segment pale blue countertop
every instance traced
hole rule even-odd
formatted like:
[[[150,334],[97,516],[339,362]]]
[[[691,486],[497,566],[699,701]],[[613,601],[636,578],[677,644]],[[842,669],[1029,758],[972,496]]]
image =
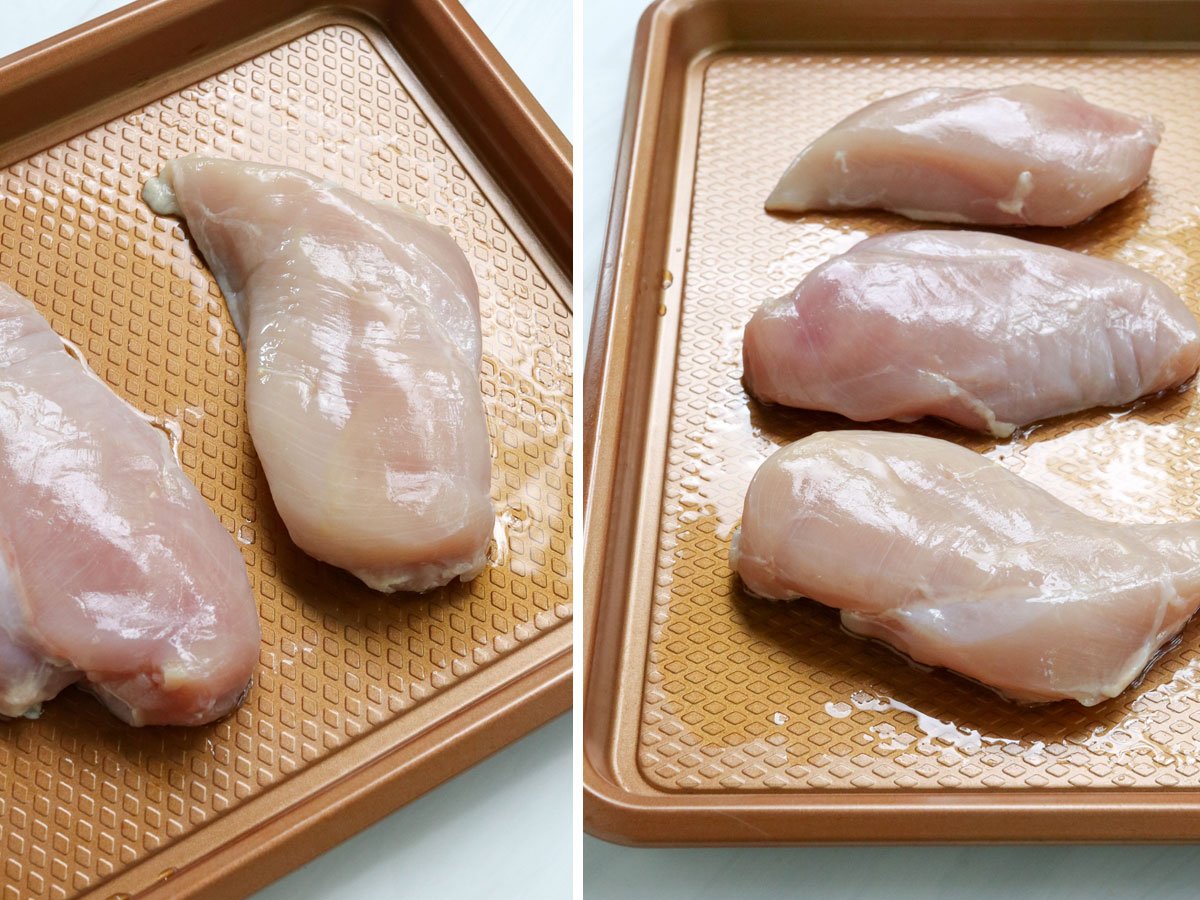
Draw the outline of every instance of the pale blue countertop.
[[[1003,898],[1053,898],[1057,900],[1117,900],[1140,897],[1169,900],[1200,897],[1200,851],[1189,846],[1064,847],[896,847],[697,849],[635,849],[618,846],[584,835],[584,881],[587,900],[613,900],[649,897],[659,900],[719,900],[727,898],[803,898],[807,900],[953,900]],[[576,275],[578,328],[590,325],[635,30],[646,0],[585,0],[582,19],[584,42],[582,249],[583,269]]]
[[[556,900],[570,895],[572,842],[571,719],[566,714],[494,756],[429,793],[254,896],[258,900],[377,900],[384,898],[476,898]],[[462,0],[467,8],[563,131],[569,131],[571,120],[571,5],[557,0]],[[12,0],[3,4],[3,26],[0,30],[0,57],[124,5],[126,0]]]

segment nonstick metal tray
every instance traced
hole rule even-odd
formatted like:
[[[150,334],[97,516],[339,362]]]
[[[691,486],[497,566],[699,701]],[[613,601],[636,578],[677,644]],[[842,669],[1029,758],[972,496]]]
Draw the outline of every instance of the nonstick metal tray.
[[[4,897],[243,897],[569,707],[571,648],[571,458],[570,164],[568,143],[454,0],[255,0],[147,0],[0,62],[0,278],[28,296],[112,388],[168,432],[185,470],[241,547],[260,608],[264,637],[259,668],[244,706],[226,720],[197,729],[130,729],[73,689],[45,706],[40,719],[0,723],[0,894]],[[488,567],[480,578],[423,595],[382,595],[295,550],[275,512],[245,427],[243,351],[217,286],[177,221],[153,216],[140,199],[141,185],[168,159],[191,152],[293,165],[375,197],[414,205],[453,234],[473,264],[481,292],[484,339],[483,385],[494,454],[493,491],[499,521]]]
[[[897,216],[874,212],[773,217],[762,202],[794,154],[845,115],[878,98],[925,86],[1032,82],[1079,90],[1093,102],[1159,117],[1166,129],[1147,185],[1077,228],[1019,231],[1023,237],[1127,262],[1162,278],[1200,313],[1200,133],[1193,124],[1200,90],[1200,2],[1107,0],[1082,3],[858,0],[664,0],[647,10],[639,29],[585,390],[585,827],[595,835],[635,844],[839,842],[1196,840],[1200,834],[1200,622],[1194,622],[1140,684],[1100,707],[1015,705],[953,674],[910,666],[886,649],[843,633],[835,613],[814,603],[771,604],[747,596],[729,566],[729,544],[752,473],[775,448],[818,430],[861,427],[838,417],[757,405],[741,385],[741,330],[759,303],[790,290],[813,266],[870,235],[920,227]],[[1044,423],[1001,443],[928,421],[894,428],[938,435],[980,450],[1091,514],[1125,522],[1200,519],[1200,395],[1194,385],[1121,411],[1094,411]]]

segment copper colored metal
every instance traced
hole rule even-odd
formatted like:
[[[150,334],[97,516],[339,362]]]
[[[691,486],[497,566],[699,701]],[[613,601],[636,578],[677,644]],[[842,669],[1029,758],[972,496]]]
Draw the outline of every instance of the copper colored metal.
[[[450,0],[358,0],[329,4],[306,0],[159,0],[135,4],[0,62],[0,278],[28,296],[110,386],[168,432],[186,471],[241,546],[260,609],[265,640],[253,687],[238,713],[207,728],[132,730],[74,690],[47,704],[40,719],[0,723],[0,883],[3,897],[238,897],[257,889],[569,707],[571,648],[570,288],[571,176],[568,144],[462,9]],[[484,340],[483,386],[494,452],[493,491],[500,522],[489,566],[480,578],[427,594],[384,596],[295,550],[276,515],[245,428],[243,352],[216,284],[177,221],[153,217],[138,194],[164,160],[192,151],[297,166],[375,197],[415,205],[454,235],[474,265],[481,290]]]
[[[586,382],[584,826],[594,835],[635,844],[1065,840],[1069,841],[1196,840],[1200,834],[1200,622],[1194,622],[1141,682],[1113,701],[1088,710],[1071,702],[1023,708],[949,673],[923,671],[838,629],[836,614],[812,603],[771,604],[746,597],[729,566],[729,540],[752,472],[777,447],[817,430],[857,426],[837,417],[751,403],[740,382],[742,328],[760,302],[789,290],[816,264],[869,235],[918,227],[887,213],[768,215],[761,205],[781,172],[803,146],[850,112],[884,96],[928,85],[996,85],[1024,81],[1078,89],[1092,102],[1160,117],[1166,129],[1147,185],[1077,228],[1021,231],[1025,237],[1122,260],[1165,279],[1199,313],[1200,140],[1194,127],[1195,84],[1200,83],[1200,2],[1110,0],[1068,4],[962,2],[666,0],[649,9],[640,23]],[[1095,411],[1048,422],[1000,443],[931,422],[879,426],[941,435],[985,452],[1091,514],[1129,521],[1200,519],[1200,401],[1194,385],[1124,410]]]

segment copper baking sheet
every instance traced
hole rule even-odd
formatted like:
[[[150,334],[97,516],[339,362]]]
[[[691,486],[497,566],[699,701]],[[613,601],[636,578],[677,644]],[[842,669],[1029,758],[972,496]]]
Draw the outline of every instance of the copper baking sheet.
[[[1195,840],[1200,833],[1200,622],[1194,622],[1142,682],[1114,701],[1089,709],[1068,703],[1022,708],[947,672],[926,672],[840,630],[835,614],[813,603],[769,604],[745,596],[729,567],[729,540],[751,475],[774,448],[817,430],[852,427],[840,417],[761,407],[749,400],[740,382],[742,328],[760,302],[789,290],[813,266],[870,235],[918,226],[883,213],[768,216],[761,203],[797,150],[844,116],[874,99],[927,85],[996,85],[1025,81],[1078,89],[1093,102],[1160,117],[1166,130],[1147,185],[1078,228],[1021,232],[1024,237],[1128,262],[1164,279],[1200,315],[1200,136],[1193,124],[1200,85],[1200,5],[1194,2],[1061,4],[748,2],[662,2],[645,14],[639,33],[587,384],[585,823],[594,834],[630,843],[729,843],[882,841]],[[908,428],[971,445],[1093,515],[1127,522],[1200,518],[1200,399],[1193,385],[1126,410],[1085,413],[1042,424],[1000,444],[928,421]]]
[[[143,2],[0,64],[0,278],[31,298],[109,386],[168,431],[184,468],[241,547],[260,609],[265,640],[252,690],[237,714],[206,728],[131,730],[74,690],[47,704],[40,719],[0,723],[0,893],[4,898],[243,896],[568,707],[570,690],[571,417],[570,172],[566,143],[461,8],[447,2],[205,2]],[[139,198],[141,185],[166,159],[191,152],[293,165],[379,198],[413,204],[451,232],[471,259],[481,288],[485,347],[482,380],[494,453],[493,496],[500,516],[489,565],[481,578],[424,595],[382,595],[295,550],[276,515],[245,427],[243,352],[219,290],[177,221],[153,216]]]

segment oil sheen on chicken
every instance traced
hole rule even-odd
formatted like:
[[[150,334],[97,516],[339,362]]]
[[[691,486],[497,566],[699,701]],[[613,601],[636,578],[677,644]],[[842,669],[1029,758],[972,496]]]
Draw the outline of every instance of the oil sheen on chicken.
[[[900,420],[937,416],[976,430],[1007,437],[1016,427],[1041,419],[1095,407],[1120,405],[1184,382],[1200,366],[1200,327],[1178,296],[1161,281],[1123,264],[1004,236],[977,232],[919,231],[871,238],[817,267],[789,294],[761,306],[745,329],[743,351],[746,388],[762,401],[838,413],[857,421]]]
[[[219,718],[234,708],[244,694],[259,655],[260,629],[256,606],[237,545],[178,466],[165,438],[71,357],[32,303],[0,284],[0,519],[0,716],[35,715],[41,703],[76,681],[91,691],[118,716],[132,725],[197,725]]]
[[[294,542],[312,556],[348,570],[374,589],[420,591],[480,573],[495,521],[490,495],[491,454],[479,383],[481,340],[477,287],[468,260],[451,237],[412,210],[369,202],[345,189],[293,169],[188,156],[168,163],[145,187],[144,198],[159,214],[181,214],[221,287],[247,352],[249,428],[277,508]]]
[[[921,436],[862,431],[814,434],[774,453],[757,471],[747,493],[740,531],[734,538],[734,566],[749,592],[770,599],[810,598],[839,610],[848,630],[885,641],[920,663],[954,670],[1020,701],[1076,700],[1087,707],[1118,695],[1139,676],[1200,605],[1200,524],[1122,525],[1091,518],[985,457],[949,442]]]
[[[1069,226],[1081,222],[1145,182],[1162,129],[1152,118],[1133,116],[1091,104],[1075,92],[1024,84],[994,89],[926,88],[875,102],[849,116],[805,148],[781,178],[765,205],[771,211],[841,210],[871,208],[887,209],[917,220],[995,225]]]

